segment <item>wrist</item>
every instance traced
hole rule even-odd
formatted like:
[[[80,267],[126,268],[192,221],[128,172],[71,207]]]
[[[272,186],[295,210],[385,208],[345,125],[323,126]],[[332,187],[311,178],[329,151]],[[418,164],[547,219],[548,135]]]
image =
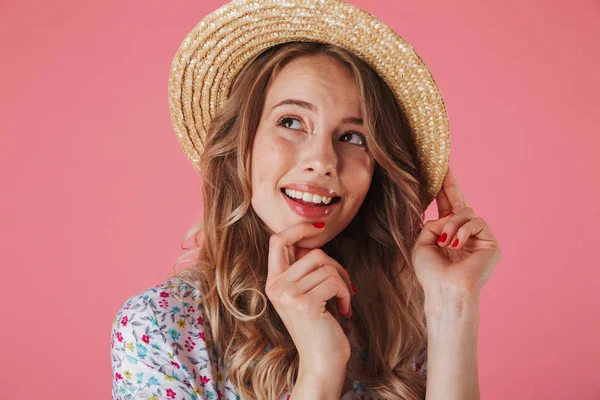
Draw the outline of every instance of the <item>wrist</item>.
[[[325,369],[311,368],[304,366],[301,362],[297,379],[294,385],[290,400],[301,400],[305,399],[326,400],[339,400],[341,396],[341,392],[344,384],[346,372],[346,365],[333,367],[329,367]]]
[[[464,314],[470,314],[475,313],[479,310],[480,294],[478,291],[466,291],[462,289],[436,287],[438,288],[430,288],[425,290],[425,310],[427,317],[439,317],[442,315],[453,315],[460,316]]]

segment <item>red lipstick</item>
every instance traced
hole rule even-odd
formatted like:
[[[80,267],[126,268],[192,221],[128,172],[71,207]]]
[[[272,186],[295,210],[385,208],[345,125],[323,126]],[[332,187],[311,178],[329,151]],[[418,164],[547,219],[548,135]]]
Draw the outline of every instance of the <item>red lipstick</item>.
[[[292,199],[282,192],[282,196],[283,196],[286,202],[293,212],[302,217],[310,219],[318,219],[323,218],[331,214],[335,209],[339,203],[339,201],[337,201],[328,205],[310,205],[304,204]],[[312,192],[316,194],[316,192]]]

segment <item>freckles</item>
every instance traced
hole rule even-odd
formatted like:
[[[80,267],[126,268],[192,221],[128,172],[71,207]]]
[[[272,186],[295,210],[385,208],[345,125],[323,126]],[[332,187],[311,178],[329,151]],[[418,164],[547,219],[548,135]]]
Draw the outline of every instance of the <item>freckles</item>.
[[[260,156],[256,155],[255,157],[254,155],[251,165],[251,170],[254,175],[254,171],[258,169],[260,166]]]

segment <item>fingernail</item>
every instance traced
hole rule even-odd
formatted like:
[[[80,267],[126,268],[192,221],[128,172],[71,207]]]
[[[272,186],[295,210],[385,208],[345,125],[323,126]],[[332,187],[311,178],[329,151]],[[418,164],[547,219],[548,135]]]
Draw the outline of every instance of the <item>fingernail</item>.
[[[325,224],[324,222],[316,222],[312,224],[314,225],[312,226],[315,226],[317,228],[322,228],[326,225]]]
[[[445,241],[447,237],[447,233],[444,232],[440,237],[438,240],[439,244],[440,243],[446,242]]]
[[[452,212],[450,212],[448,213],[441,218],[444,218],[454,213]]]
[[[358,293],[357,292],[357,291],[356,287],[352,284],[351,283],[351,288],[354,294]]]
[[[459,240],[457,238],[452,245],[452,247],[457,247],[458,245]]]

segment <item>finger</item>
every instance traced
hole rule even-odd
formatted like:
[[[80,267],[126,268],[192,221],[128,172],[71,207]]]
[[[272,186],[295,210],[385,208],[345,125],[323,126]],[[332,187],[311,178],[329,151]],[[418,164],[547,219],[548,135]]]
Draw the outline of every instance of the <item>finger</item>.
[[[448,218],[447,216],[446,218],[435,220],[430,220],[425,223],[422,228],[417,238],[413,247],[413,253],[417,247],[424,245],[430,245],[435,244],[438,240],[442,232],[444,225]]]
[[[274,279],[283,272],[291,265],[290,256],[291,246],[305,237],[313,237],[323,232],[323,228],[317,228],[309,222],[303,222],[292,226],[270,236],[268,260],[268,276],[267,280]]]
[[[309,302],[313,304],[314,307],[322,307],[324,312],[325,312],[328,300],[334,297],[336,298],[336,304],[339,300],[341,304],[341,309],[348,310],[344,315],[348,315],[351,311],[351,304],[350,293],[341,279],[336,279],[335,276],[331,276],[304,295],[309,297]]]
[[[453,214],[446,219],[444,219],[445,222],[441,228],[441,232],[439,233],[437,243],[441,248],[454,243],[454,237],[461,226],[467,223],[471,220],[476,217],[475,212],[469,206],[460,210],[458,210],[456,214]]]
[[[349,275],[346,269],[341,266],[338,262],[329,256],[321,249],[312,249],[308,254],[288,268],[282,275],[287,282],[297,282],[310,273],[317,270],[326,265],[328,265],[335,268],[337,272],[343,279],[346,283],[347,287],[351,290],[351,283]]]
[[[444,238],[442,244],[448,244],[448,237],[452,237],[458,228],[476,215],[471,208],[465,208],[460,210],[455,213],[440,219],[427,221],[424,225],[415,242],[415,246],[440,244],[439,240]],[[444,232],[446,233],[446,238],[442,237]],[[450,230],[452,226],[455,226],[454,230]],[[452,222],[453,225],[448,225]]]
[[[451,248],[458,250],[462,249],[467,242],[469,238],[474,237],[482,241],[483,246],[488,241],[492,247],[496,247],[496,240],[491,230],[485,221],[480,217],[476,217],[471,219],[458,228],[458,229],[451,239],[446,242],[452,243]]]
[[[441,218],[452,212],[452,207],[449,200],[447,195],[444,189],[444,187],[442,187],[440,191],[438,193],[436,197],[436,202],[438,210],[438,217]]]
[[[342,277],[339,274],[335,266],[327,264],[311,272],[298,281],[294,288],[293,296],[296,297],[307,293],[324,282],[330,279],[336,279],[340,281],[350,297],[352,296],[352,292],[350,291],[349,287]],[[351,313],[351,309],[350,302],[346,303],[343,298],[337,298],[337,308],[342,315],[347,316]]]
[[[465,196],[459,186],[453,173],[449,165],[448,171],[443,183],[443,189],[448,199],[448,201],[452,211],[456,213],[460,208],[469,207]]]

